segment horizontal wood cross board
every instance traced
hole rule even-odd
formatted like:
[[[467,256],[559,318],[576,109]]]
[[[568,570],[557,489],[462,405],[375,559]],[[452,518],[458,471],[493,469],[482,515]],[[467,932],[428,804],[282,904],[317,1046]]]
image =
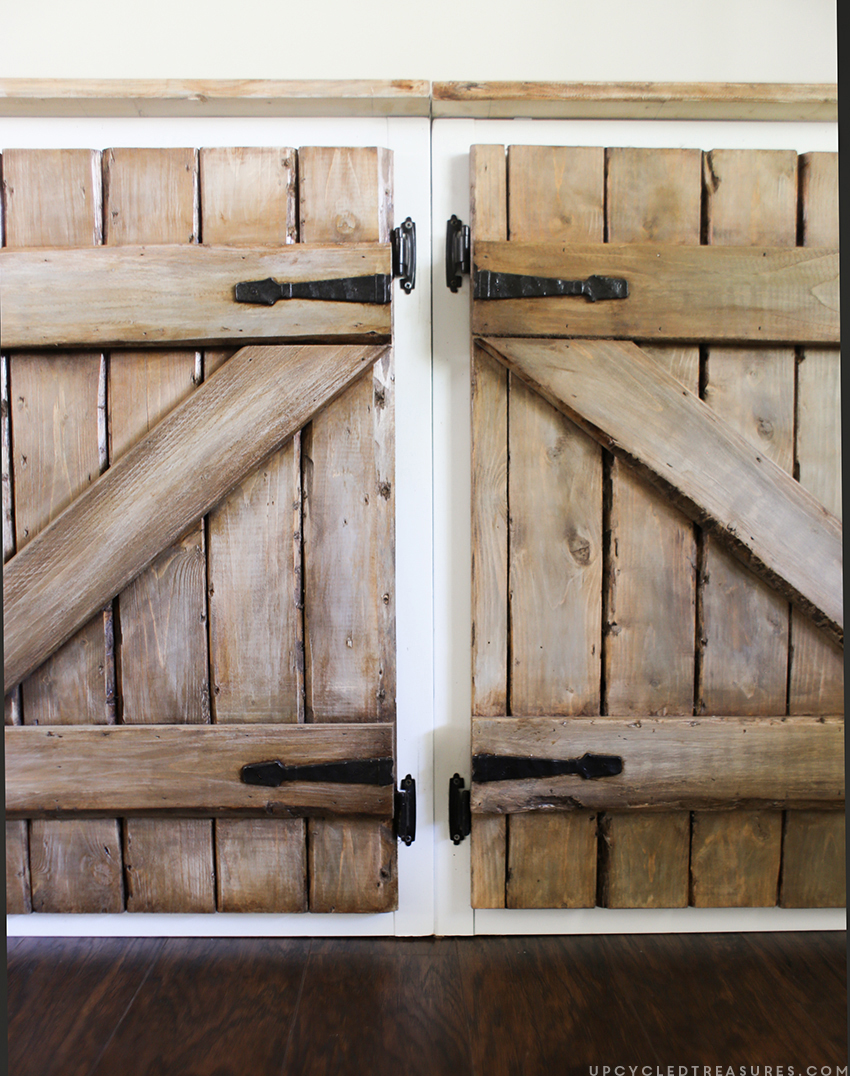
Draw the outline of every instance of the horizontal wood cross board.
[[[488,271],[581,281],[593,275],[626,279],[629,297],[590,302],[583,297],[534,298],[474,301],[471,328],[480,335],[634,338],[650,341],[753,341],[761,343],[836,344],[839,339],[839,252],[822,248],[716,247],[642,243],[582,245],[520,242],[477,242],[473,272]]]
[[[736,432],[633,342],[595,341],[538,341],[508,338],[483,342],[486,349],[606,448],[636,467],[643,476],[663,486],[688,515],[727,544],[740,558],[799,605],[838,641],[843,641],[842,530],[840,522],[792,478]]]
[[[226,495],[255,466],[339,394],[384,353],[385,348],[354,345],[266,346],[246,347],[121,458],[6,567],[4,604],[5,678],[7,690],[39,665],[97,610],[144,570],[158,554]]]
[[[844,801],[844,723],[842,717],[678,717],[634,718],[598,717],[548,718],[544,717],[472,718],[472,754],[549,759],[578,759],[586,753],[622,757],[622,773],[590,779],[577,775],[472,783],[472,810],[482,814],[548,810],[698,809],[773,808],[839,809]]]
[[[242,766],[278,759],[286,765],[299,766],[358,759],[393,758],[394,730],[390,723],[350,725],[230,724],[221,727],[178,725],[31,727],[6,729],[6,811],[9,818],[120,815],[199,817],[238,815],[283,818],[309,814],[351,814],[393,816],[393,786],[285,780],[278,788],[249,785],[239,779]]]
[[[270,338],[362,336],[388,338],[391,331],[391,305],[289,299],[267,306],[234,301],[236,283],[272,278],[278,281],[295,282],[392,274],[390,244],[354,243],[349,246],[327,244],[307,247],[296,244],[277,248],[204,246],[200,245],[94,247],[74,249],[7,250],[0,252],[0,302],[3,310],[2,341],[4,348],[66,347],[240,344]]]

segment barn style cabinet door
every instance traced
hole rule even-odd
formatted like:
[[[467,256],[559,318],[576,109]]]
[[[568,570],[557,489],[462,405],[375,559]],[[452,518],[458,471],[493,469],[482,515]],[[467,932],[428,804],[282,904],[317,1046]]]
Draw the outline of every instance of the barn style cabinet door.
[[[396,493],[392,303],[393,160],[391,151],[373,148],[7,150],[3,155],[3,494],[8,912],[379,912],[396,908],[398,893],[394,809],[396,684],[394,518]],[[234,301],[234,286],[295,281],[295,295],[269,305]],[[299,299],[298,282],[332,281],[313,296]]]
[[[473,908],[829,907],[845,904],[837,170],[836,154],[780,151],[475,145],[471,149],[472,705],[471,864]]]

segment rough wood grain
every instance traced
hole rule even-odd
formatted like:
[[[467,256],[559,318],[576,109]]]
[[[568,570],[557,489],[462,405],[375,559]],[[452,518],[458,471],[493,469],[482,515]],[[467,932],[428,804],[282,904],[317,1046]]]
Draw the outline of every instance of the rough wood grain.
[[[472,713],[493,716],[507,713],[508,610],[508,498],[507,475],[508,429],[508,374],[483,351],[473,344],[471,362],[471,383],[472,627]],[[471,241],[507,238],[506,160],[503,146],[472,146],[470,152],[470,171]]]
[[[255,340],[297,336],[389,336],[391,328],[391,305],[282,299],[272,307],[235,302],[234,287],[240,281],[272,278],[282,282],[392,273],[389,243],[358,244],[350,253],[329,247],[311,251],[279,249],[270,252],[255,241],[231,240],[230,246],[171,248],[157,244],[156,237],[147,245],[86,250],[4,251],[1,257],[4,346],[23,348],[63,346],[142,346],[227,343],[236,346]]]
[[[9,818],[82,814],[227,814],[242,811],[282,816],[320,810],[336,813],[392,815],[393,786],[332,784],[307,781],[285,782],[277,789],[242,783],[239,771],[249,763],[279,759],[287,765],[304,765],[350,759],[387,758],[393,755],[393,725],[377,724],[323,726],[289,724],[198,726],[176,724],[109,726],[27,727],[6,729],[6,753],[9,769],[6,792],[6,807]]]
[[[25,819],[5,822],[6,915],[31,913],[32,909],[28,825]]]
[[[507,843],[507,818],[503,815],[475,815],[472,820],[470,837],[471,841],[471,907],[476,908],[504,908],[506,899]]]
[[[573,715],[599,712],[601,657],[602,453],[590,438],[512,373],[509,382],[509,550],[510,632],[508,713]],[[601,243],[604,232],[604,155],[601,149],[545,147],[510,147],[508,157],[509,248],[521,240]],[[553,823],[543,815],[521,821],[516,834],[508,823],[508,906],[582,906],[595,900],[596,878],[595,817],[573,814]]]
[[[383,912],[395,909],[398,903],[397,855],[396,842],[391,822],[357,819],[336,821],[327,819],[322,822],[309,820],[309,908],[315,912],[358,913]]]
[[[786,812],[782,852],[783,856],[779,903],[784,907],[808,908],[817,907],[844,907],[846,903],[846,848],[844,811],[825,812],[796,810]]]
[[[787,602],[715,545],[713,536],[705,537],[700,582],[700,648],[697,688],[697,712],[728,714],[764,714],[781,712],[786,708],[789,614]],[[760,243],[767,247],[796,243],[797,219],[797,158],[794,152],[718,151],[704,156],[706,242],[720,246]],[[706,352],[704,400],[762,454],[790,473],[794,467],[794,353],[790,351],[741,351],[712,347]],[[713,836],[700,844],[697,838],[705,830],[698,814],[694,819],[691,873],[694,902],[704,904],[775,904],[782,836],[781,817],[743,814],[720,823],[712,820],[703,824]],[[729,892],[735,872],[737,892]]]
[[[37,355],[13,354],[9,362],[16,549],[21,550],[97,477],[101,466],[98,444],[98,408],[102,358],[99,354],[57,354],[48,363]],[[100,154],[90,150],[10,151],[3,154],[6,246],[98,248],[102,237]],[[31,830],[31,865],[18,868],[32,874],[33,910],[92,911],[122,908],[121,853],[117,821],[103,819],[90,822],[45,822]],[[20,700],[23,722],[36,725],[108,721],[105,636],[103,617],[96,606],[93,618],[80,620],[78,631],[21,685]]]
[[[586,753],[620,756],[624,769],[617,775],[588,781],[578,775],[506,781],[473,782],[471,804],[475,813],[575,810],[584,807],[595,810],[632,808],[704,808],[729,813],[738,805],[773,807],[798,805],[810,809],[834,809],[844,798],[843,753],[844,724],[841,717],[675,717],[633,719],[606,717],[548,717],[473,718],[473,753],[542,758],[580,758]]]
[[[393,357],[388,352],[369,375],[354,385],[305,430],[302,440],[306,715],[308,721],[349,720],[395,720],[394,439]],[[299,151],[299,236],[301,243],[387,242],[392,224],[392,153],[383,149],[310,148]],[[397,904],[396,849],[391,827],[384,822],[313,820],[308,823],[310,911],[387,911]]]
[[[689,894],[690,815],[686,810],[659,814],[644,812],[612,812],[604,814],[600,820],[599,905],[611,908],[687,907]]]
[[[508,373],[473,342],[471,358],[471,439],[472,591],[471,596],[472,714],[492,717],[507,713],[508,641],[508,489],[507,485],[508,415]],[[507,240],[507,171],[504,145],[477,145],[470,147],[470,225],[473,244],[480,239]],[[473,907],[505,907],[507,833],[504,817],[477,818],[470,835],[471,869],[471,902]]]
[[[754,236],[737,248],[674,245],[667,243],[611,244],[601,248],[552,242],[523,244],[483,243],[477,247],[473,273],[483,270],[567,279],[585,279],[593,274],[627,279],[629,290],[628,298],[590,303],[583,297],[565,297],[474,301],[472,331],[483,335],[572,336],[696,342],[703,340],[738,342],[836,344],[839,339],[839,275],[837,250],[794,248],[793,233],[789,241],[775,240],[757,245]]]
[[[295,722],[304,717],[301,521],[300,434],[270,456],[212,511],[207,522],[212,716],[216,723],[248,721]],[[254,244],[281,247],[296,240],[295,180],[297,171],[295,149],[270,148],[202,149],[200,155],[201,231],[204,243]],[[230,911],[290,912],[307,910],[306,826],[303,820],[216,821],[214,833],[217,870],[217,908]],[[228,356],[227,352],[205,352],[204,369],[207,378]]]
[[[353,345],[246,347],[125,454],[45,531],[8,563],[5,580],[6,683],[15,683],[92,613],[137,574],[237,484],[245,474],[384,353],[384,349]],[[183,696],[177,694],[155,711],[153,695],[147,694],[146,711],[154,716],[164,712],[189,716]],[[200,693],[190,698],[193,706],[200,706]]]
[[[776,905],[778,895],[782,818],[782,811],[742,811],[725,814],[695,812],[692,825],[691,868],[691,904],[697,907],[764,907]]]
[[[507,908],[568,908],[591,907],[596,903],[597,819],[594,812],[581,811],[573,813],[536,814],[512,814],[508,820],[508,860],[506,902]]]
[[[3,564],[15,553],[14,514],[11,451],[11,412],[9,390],[9,362],[7,354],[1,354],[0,359],[0,437],[2,441],[2,517],[3,539]],[[20,688],[16,688],[4,695],[4,725],[18,725],[22,723]]]
[[[481,343],[605,446],[667,492],[685,512],[791,600],[808,610],[835,638],[843,639],[843,610],[841,602],[841,523],[758,447],[752,444],[633,343],[613,341],[536,341],[517,339],[492,339]]]
[[[301,819],[269,819],[233,820],[218,818],[214,824],[216,859],[217,910],[223,912],[274,913],[306,912],[307,908],[307,864],[306,823]]]
[[[124,856],[126,887],[126,911],[131,912],[183,913],[209,913],[215,911],[215,885],[212,840],[212,822],[208,819],[178,819],[165,822],[159,819],[133,818],[124,822]]]
[[[609,470],[607,551],[603,658],[606,713],[614,715],[691,714],[693,709],[695,630],[696,540],[692,523],[621,461],[611,458]],[[660,242],[699,245],[701,220],[701,154],[695,150],[609,149],[606,156],[607,236],[610,242]],[[615,812],[604,817],[600,827],[599,902],[609,907],[676,907],[688,905],[690,818],[685,813],[643,818]],[[699,390],[699,351],[693,347],[656,347],[649,353],[695,395]]]
[[[840,351],[813,348],[802,353],[797,366],[797,425],[796,460],[800,483],[841,519],[842,509]],[[845,906],[846,891],[843,814],[818,817],[798,812],[788,812],[785,819],[780,903],[786,906]],[[789,713],[844,712],[843,652],[796,610],[792,610],[789,688]],[[814,153],[800,158],[801,240],[807,247],[838,243],[838,154]]]
[[[209,696],[203,527],[193,520],[183,534],[171,534],[138,574],[116,600],[116,667],[121,719],[128,724],[150,723],[161,713],[173,714],[178,722],[209,722]],[[104,202],[105,242],[112,247],[149,243],[187,245],[197,241],[196,156],[194,149],[120,149],[104,153]],[[214,908],[211,821],[168,820],[154,823],[147,820],[125,819],[123,832],[128,910],[188,911]],[[195,354],[187,352],[124,353],[110,357],[108,394],[110,461],[114,473],[116,464],[132,458],[133,449],[194,388]],[[193,475],[198,467],[189,467],[185,474]]]
[[[432,114],[435,118],[453,116],[500,118],[714,119],[833,120],[837,119],[837,87],[835,83],[813,84],[705,82],[605,82],[509,81],[438,82],[432,84]]]
[[[45,79],[13,78],[0,80],[0,115],[129,116],[335,116],[430,115],[429,81],[413,79],[381,80],[356,79],[318,80],[204,79]]]

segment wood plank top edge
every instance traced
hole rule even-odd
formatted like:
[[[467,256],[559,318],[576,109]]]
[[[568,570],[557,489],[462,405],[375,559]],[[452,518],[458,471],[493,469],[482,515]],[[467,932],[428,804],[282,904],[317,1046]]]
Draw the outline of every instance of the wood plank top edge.
[[[837,119],[837,83],[625,82],[444,81],[431,83],[427,80],[170,80],[148,79],[48,79],[0,78],[0,116],[31,115],[99,116],[190,115],[347,115],[488,116],[498,118],[533,115],[561,118],[590,115],[612,118],[744,119],[830,121]]]
[[[837,121],[837,83],[629,82],[587,82],[483,81],[479,82],[434,82],[432,86],[432,114],[435,118],[454,116],[505,118],[520,116],[559,118],[590,116],[603,118],[747,119],[817,121]]]
[[[388,115],[430,115],[430,82],[419,79],[378,80],[302,80],[54,79],[0,78],[0,116],[27,115],[262,115],[292,116],[305,115],[375,116]]]

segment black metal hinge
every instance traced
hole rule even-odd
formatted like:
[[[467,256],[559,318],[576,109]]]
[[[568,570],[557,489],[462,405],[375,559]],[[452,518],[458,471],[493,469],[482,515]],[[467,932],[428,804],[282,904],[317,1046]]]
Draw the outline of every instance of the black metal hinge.
[[[385,305],[391,301],[393,279],[399,279],[402,290],[408,294],[415,288],[416,270],[416,225],[409,217],[391,231],[392,275],[379,274],[311,281],[278,282],[272,278],[237,283],[234,292],[235,301],[245,303],[270,306],[281,300],[295,299]]]
[[[471,791],[464,788],[464,779],[457,773],[450,779],[449,790],[449,833],[454,844],[459,845],[465,837],[471,833]]]
[[[453,293],[461,288],[463,274],[473,273],[473,298],[477,300],[490,300],[568,296],[583,296],[590,302],[628,298],[629,283],[623,278],[592,275],[583,280],[573,280],[480,270],[471,263],[471,250],[470,229],[454,214],[447,223],[446,244],[446,284]]]
[[[396,837],[408,846],[415,840],[416,830],[416,782],[409,773],[401,782],[401,787],[394,792],[394,830]]]
[[[472,780],[477,783],[542,778],[565,775],[576,775],[588,780],[618,775],[623,771],[623,759],[619,756],[586,753],[579,758],[565,759],[536,758],[479,754],[472,757]]]

